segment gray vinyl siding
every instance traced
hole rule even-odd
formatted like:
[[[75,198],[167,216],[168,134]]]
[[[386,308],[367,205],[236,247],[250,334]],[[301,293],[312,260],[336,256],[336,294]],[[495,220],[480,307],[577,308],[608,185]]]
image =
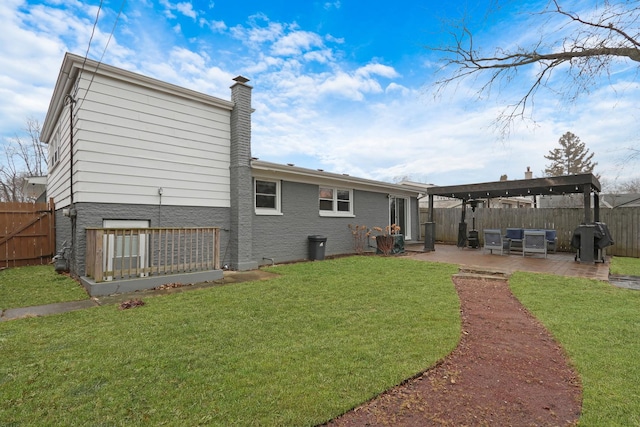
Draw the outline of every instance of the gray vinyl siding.
[[[321,235],[327,238],[325,256],[353,253],[353,241],[348,226],[350,224],[367,225],[368,227],[388,225],[389,211],[387,194],[354,190],[353,199],[354,217],[345,218],[339,217],[320,217],[318,205],[318,185],[306,184],[282,181],[281,188],[282,215],[255,215],[253,219],[253,256],[260,265],[270,264],[272,259],[277,263],[308,259],[308,235]]]
[[[79,102],[76,113],[74,167],[74,201],[91,203],[152,204],[156,202],[159,187],[164,189],[163,204],[181,206],[230,207],[229,167],[230,139],[230,113],[228,109],[207,104],[179,94],[165,92],[138,83],[97,74],[83,76],[80,83]],[[90,83],[91,90],[84,94]]]
[[[229,208],[194,207],[180,206],[134,205],[98,203],[76,203],[77,218],[75,246],[77,265],[71,269],[81,276],[85,275],[86,227],[103,227],[103,220],[107,219],[116,220],[146,220],[150,222],[150,227],[221,227],[221,265],[228,264],[230,261],[227,249],[229,244],[229,229],[230,219]],[[56,224],[57,246],[64,240],[71,242],[71,218],[60,215],[58,210],[56,214]]]
[[[56,207],[60,208],[68,206],[71,202],[70,195],[70,180],[71,142],[71,133],[69,107],[65,107],[62,111],[60,116],[55,126],[51,140],[46,141],[49,146],[49,150],[53,150],[54,148],[52,143],[58,128],[60,132],[60,138],[58,142],[59,159],[57,163],[53,165],[48,160],[47,196],[54,199]]]

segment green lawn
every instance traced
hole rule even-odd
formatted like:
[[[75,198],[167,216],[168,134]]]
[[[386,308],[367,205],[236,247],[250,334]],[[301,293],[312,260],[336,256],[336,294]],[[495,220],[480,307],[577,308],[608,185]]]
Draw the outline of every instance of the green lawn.
[[[405,259],[367,256],[273,267],[282,276],[274,280],[230,285],[146,299],[145,306],[120,312],[115,305],[41,318],[23,319],[0,323],[0,424],[33,425],[316,425],[334,417],[434,364],[456,346],[460,332],[459,305],[450,277],[456,270],[454,266]],[[640,292],[586,279],[516,272],[509,281],[514,294],[558,338],[579,373],[583,386],[583,409],[580,426],[640,426]],[[0,271],[0,305],[9,300],[14,307],[87,297],[74,281],[53,273],[49,266]],[[620,269],[617,274],[634,275],[640,260],[614,257],[611,266]],[[25,276],[47,286],[34,286]]]
[[[612,257],[610,265],[610,273],[612,274],[630,276],[640,276],[640,259],[636,258],[626,257]]]
[[[0,424],[41,425],[223,425],[298,426],[319,424],[340,414],[429,367],[456,347],[460,332],[459,303],[450,276],[458,270],[454,266],[393,258],[366,256],[273,267],[282,276],[272,280],[223,286],[146,299],[146,306],[121,311],[114,305],[52,316],[0,322]]]
[[[56,273],[53,266],[46,265],[44,266],[37,266],[10,268],[0,271],[0,309],[27,307],[60,302],[88,299],[88,295],[80,284],[67,276]]]
[[[640,426],[640,291],[616,288],[606,283],[585,279],[526,273],[515,273],[510,280],[511,288],[518,299],[548,328],[564,347],[580,375],[583,386],[583,412],[579,422],[583,426]]]

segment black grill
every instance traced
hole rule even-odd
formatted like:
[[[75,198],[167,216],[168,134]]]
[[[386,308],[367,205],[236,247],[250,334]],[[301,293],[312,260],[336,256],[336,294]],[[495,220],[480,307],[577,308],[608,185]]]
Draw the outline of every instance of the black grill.
[[[601,222],[596,222],[589,224],[582,224],[574,230],[571,242],[571,246],[577,250],[575,260],[588,261],[594,260],[604,262],[604,249],[608,246],[612,246],[614,242],[610,232],[606,224]],[[592,260],[587,252],[593,248],[593,258]],[[587,240],[593,238],[593,244]]]

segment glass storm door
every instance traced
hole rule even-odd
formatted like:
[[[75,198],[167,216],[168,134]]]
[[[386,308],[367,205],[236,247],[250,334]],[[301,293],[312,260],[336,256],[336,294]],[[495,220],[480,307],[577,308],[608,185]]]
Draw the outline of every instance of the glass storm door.
[[[400,226],[400,234],[403,234],[405,239],[410,239],[410,230],[408,227],[409,222],[408,217],[408,200],[404,198],[392,196],[389,198],[390,204],[390,225],[393,224]]]

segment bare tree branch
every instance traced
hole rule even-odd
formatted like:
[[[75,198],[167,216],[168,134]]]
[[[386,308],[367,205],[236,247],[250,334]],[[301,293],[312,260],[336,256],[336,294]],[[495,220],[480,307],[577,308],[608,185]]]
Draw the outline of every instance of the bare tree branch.
[[[27,177],[36,176],[46,176],[47,146],[41,142],[39,138],[41,126],[37,119],[31,118],[27,118],[24,138],[17,134],[12,138],[7,138],[1,143],[3,159],[0,163],[0,201],[27,201],[28,197],[23,192],[23,185]]]
[[[553,71],[560,71],[559,67],[568,64],[561,69],[573,80],[555,92],[569,99],[573,100],[590,89],[602,74],[609,76],[613,60],[625,60],[640,63],[640,8],[636,2],[622,2],[614,3],[606,1],[599,7],[583,16],[563,9],[558,0],[551,0],[547,8],[535,14],[541,18],[540,38],[538,42],[526,47],[517,46],[511,49],[497,47],[491,55],[475,47],[473,32],[464,22],[452,32],[453,43],[449,46],[430,48],[430,50],[444,54],[443,65],[439,72],[445,76],[435,82],[436,92],[440,92],[450,85],[469,78],[486,79],[479,85],[478,96],[487,95],[495,85],[508,85],[516,78],[519,69],[536,67],[535,77],[515,104],[507,106],[499,119],[505,132],[515,118],[524,118],[526,111],[532,107],[534,95],[542,87],[551,90],[550,79]],[[561,18],[563,32],[560,40],[555,40],[557,27],[553,26],[549,32],[545,32],[545,17],[554,19]],[[640,65],[635,68],[640,71]]]

